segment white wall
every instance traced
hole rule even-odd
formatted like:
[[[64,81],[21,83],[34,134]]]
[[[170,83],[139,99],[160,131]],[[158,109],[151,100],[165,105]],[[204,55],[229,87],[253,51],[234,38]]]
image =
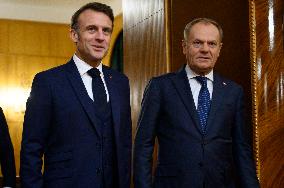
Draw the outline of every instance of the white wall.
[[[9,19],[24,20],[45,22],[60,23],[70,23],[70,20],[73,13],[83,5],[92,1],[90,0],[0,0],[0,19]],[[101,2],[109,5],[112,7],[115,16],[122,12],[122,0],[96,0],[97,2]]]

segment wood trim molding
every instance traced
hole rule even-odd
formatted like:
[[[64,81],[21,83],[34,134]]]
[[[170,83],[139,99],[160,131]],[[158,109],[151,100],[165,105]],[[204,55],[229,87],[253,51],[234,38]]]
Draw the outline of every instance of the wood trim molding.
[[[172,71],[171,67],[172,59],[172,39],[171,35],[172,31],[171,29],[172,27],[171,20],[172,22],[171,12],[172,0],[165,0],[165,22],[166,30],[165,28],[166,34],[166,66],[167,72],[171,72]]]
[[[258,179],[260,179],[260,169],[259,150],[259,146],[258,117],[258,111],[257,90],[257,73],[256,52],[256,28],[255,7],[255,1],[253,0],[249,0],[249,15],[250,35],[250,53],[251,73],[251,79],[252,99],[252,115],[253,135],[253,147],[254,155],[256,166],[256,168]]]

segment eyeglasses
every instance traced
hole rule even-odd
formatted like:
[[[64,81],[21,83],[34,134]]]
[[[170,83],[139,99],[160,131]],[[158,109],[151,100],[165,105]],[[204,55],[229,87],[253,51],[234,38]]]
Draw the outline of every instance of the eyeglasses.
[[[203,42],[205,41],[195,40],[197,41],[190,42],[190,46],[191,45],[195,48],[204,48],[205,42],[209,48],[213,49],[217,47],[218,47],[218,43],[215,41]]]

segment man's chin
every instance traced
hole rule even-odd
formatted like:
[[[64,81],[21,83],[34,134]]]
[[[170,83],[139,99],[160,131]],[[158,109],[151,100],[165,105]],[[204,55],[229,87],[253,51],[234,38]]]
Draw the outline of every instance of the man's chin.
[[[97,54],[95,55],[94,55],[91,57],[95,60],[97,60],[101,61],[105,56],[105,54],[98,54],[100,55]]]
[[[206,65],[211,64],[212,61],[209,59],[201,59],[201,58],[197,60],[197,63],[200,64],[208,64]]]
[[[96,52],[92,54],[93,57],[97,59],[102,59],[106,56],[107,52],[105,51],[101,51],[103,52]]]
[[[202,66],[201,65],[199,66],[195,66],[190,68],[196,73],[202,75],[208,74],[212,69],[212,67],[208,66],[204,66],[206,65]]]

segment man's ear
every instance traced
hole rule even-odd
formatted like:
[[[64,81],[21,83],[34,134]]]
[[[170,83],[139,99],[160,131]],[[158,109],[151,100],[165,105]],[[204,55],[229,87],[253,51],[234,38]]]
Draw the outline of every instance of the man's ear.
[[[78,32],[73,29],[71,29],[70,32],[70,37],[74,43],[77,43],[79,39],[79,37]]]
[[[218,57],[219,57],[223,44],[224,43],[220,43],[220,49],[219,47]]]
[[[187,44],[184,38],[182,41],[182,44],[183,54],[186,54],[187,50]]]

